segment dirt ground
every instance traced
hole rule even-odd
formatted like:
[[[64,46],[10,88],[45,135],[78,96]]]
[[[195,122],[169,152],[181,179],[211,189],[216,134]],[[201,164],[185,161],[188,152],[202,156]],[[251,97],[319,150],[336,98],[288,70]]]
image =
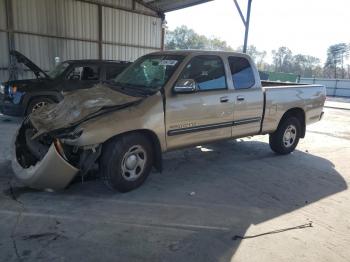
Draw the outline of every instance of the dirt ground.
[[[267,136],[259,136],[214,144],[168,153],[164,158],[164,170],[162,174],[153,172],[141,188],[126,194],[111,192],[98,180],[74,184],[62,192],[40,192],[16,187],[10,192],[10,183],[16,185],[12,178],[9,150],[11,138],[20,120],[0,116],[0,261],[196,261],[264,261],[268,262],[295,261],[350,261],[350,193],[348,186],[350,179],[350,110],[331,109],[327,108],[323,121],[308,127],[306,138],[302,140],[295,152],[287,156],[277,156],[269,149]]]

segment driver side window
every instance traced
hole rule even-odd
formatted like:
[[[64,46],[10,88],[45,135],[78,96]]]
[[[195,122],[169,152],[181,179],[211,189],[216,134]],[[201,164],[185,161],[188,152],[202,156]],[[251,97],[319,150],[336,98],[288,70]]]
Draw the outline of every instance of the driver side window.
[[[193,79],[196,83],[199,91],[201,91],[227,89],[226,76],[223,62],[221,58],[217,56],[211,55],[207,56],[201,55],[203,56],[197,56],[192,59],[187,65],[181,74],[180,79]]]

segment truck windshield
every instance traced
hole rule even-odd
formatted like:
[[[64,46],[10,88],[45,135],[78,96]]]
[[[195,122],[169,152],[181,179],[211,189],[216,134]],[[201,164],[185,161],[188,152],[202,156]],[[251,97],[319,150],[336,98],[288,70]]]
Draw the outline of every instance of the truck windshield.
[[[158,90],[164,86],[176,69],[181,62],[184,58],[184,56],[178,55],[149,55],[142,57],[129,67],[116,78],[112,81],[117,85],[123,87],[139,89],[143,89],[145,91],[153,91]]]
[[[59,64],[53,69],[47,73],[49,76],[49,77],[54,79],[55,78],[59,76],[66,70],[69,65],[69,63],[67,62],[63,62]]]

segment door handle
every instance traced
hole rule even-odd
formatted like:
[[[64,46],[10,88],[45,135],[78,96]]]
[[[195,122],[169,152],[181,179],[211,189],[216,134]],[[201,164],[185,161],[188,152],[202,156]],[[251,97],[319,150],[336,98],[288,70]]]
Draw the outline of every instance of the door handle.
[[[229,97],[227,96],[222,96],[224,97],[220,97],[220,101],[221,103],[225,103],[229,101]]]
[[[245,97],[243,96],[237,96],[237,101],[244,101],[245,99]]]

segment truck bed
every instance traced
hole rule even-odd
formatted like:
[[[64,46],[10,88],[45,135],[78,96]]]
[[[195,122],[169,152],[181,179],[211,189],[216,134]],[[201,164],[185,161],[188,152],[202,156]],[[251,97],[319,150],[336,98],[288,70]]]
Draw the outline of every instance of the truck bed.
[[[262,129],[262,133],[270,133],[277,129],[279,121],[285,112],[292,108],[300,108],[305,114],[305,124],[307,125],[319,121],[322,114],[323,107],[326,97],[325,87],[321,85],[314,85],[294,83],[272,82],[266,81],[262,81],[265,99],[265,112]]]

